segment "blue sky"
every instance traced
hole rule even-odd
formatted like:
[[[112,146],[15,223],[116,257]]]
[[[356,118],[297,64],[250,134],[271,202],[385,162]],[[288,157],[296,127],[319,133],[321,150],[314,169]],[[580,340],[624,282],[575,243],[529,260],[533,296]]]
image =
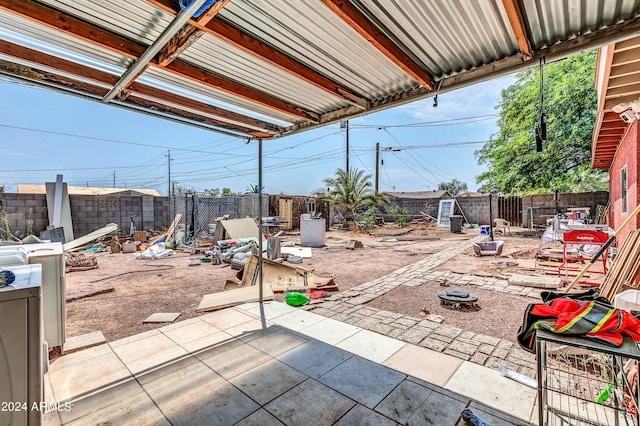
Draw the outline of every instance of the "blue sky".
[[[246,141],[24,84],[0,78],[0,153],[4,161],[0,171],[0,184],[4,184],[9,192],[14,192],[18,183],[41,184],[54,181],[59,173],[70,186],[114,187],[120,187],[157,189],[162,195],[168,191],[168,171],[167,150],[171,153],[171,180],[188,189],[229,188],[235,192],[244,192],[249,186],[257,184],[257,142],[245,143]],[[501,78],[439,95],[437,109],[430,98],[356,119],[350,121],[350,166],[365,170],[373,176],[375,169],[375,143],[380,143],[384,165],[380,166],[380,191],[419,191],[436,189],[438,184],[456,178],[468,184],[470,191],[479,188],[474,179],[484,170],[476,162],[474,153],[482,144],[454,145],[449,144],[487,141],[496,130],[497,111],[495,107],[502,90],[514,82],[514,76]],[[323,187],[323,179],[333,176],[337,168],[345,168],[345,132],[337,124],[274,140],[264,140],[264,192],[304,195]],[[401,151],[384,151],[392,147]]]

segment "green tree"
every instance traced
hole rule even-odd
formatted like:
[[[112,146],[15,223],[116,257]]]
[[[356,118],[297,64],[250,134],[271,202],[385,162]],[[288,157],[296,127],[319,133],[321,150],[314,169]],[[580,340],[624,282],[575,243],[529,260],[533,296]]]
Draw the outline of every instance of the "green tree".
[[[438,190],[445,190],[453,196],[457,195],[468,190],[468,187],[466,183],[459,180],[455,178],[448,182],[441,182],[438,186]]]
[[[211,189],[206,189],[204,190],[204,194],[211,197],[219,197],[221,193],[221,190],[218,188],[209,188]]]
[[[332,205],[343,209],[345,220],[352,218],[357,207],[364,206],[372,206],[381,203],[383,199],[381,196],[374,194],[373,186],[370,180],[372,175],[366,175],[364,171],[353,168],[347,172],[341,168],[336,171],[335,177],[331,178],[327,178],[323,181],[328,188],[328,193],[325,198]]]
[[[500,193],[521,195],[550,192],[557,190],[564,192],[607,190],[605,172],[590,169],[591,140],[597,107],[597,98],[594,86],[596,51],[590,51],[561,61],[545,65],[543,70],[544,96],[543,109],[547,116],[547,140],[543,142],[543,152],[536,152],[534,130],[540,108],[539,94],[540,76],[539,69],[532,69],[518,73],[514,84],[502,91],[499,106],[498,132],[475,154],[479,164],[487,165],[488,170],[477,177],[477,182],[487,188],[495,187]]]

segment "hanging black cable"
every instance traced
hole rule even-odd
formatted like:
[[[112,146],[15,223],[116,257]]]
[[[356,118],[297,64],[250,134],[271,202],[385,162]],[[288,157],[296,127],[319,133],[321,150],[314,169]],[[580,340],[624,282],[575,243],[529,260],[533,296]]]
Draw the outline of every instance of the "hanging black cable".
[[[544,89],[543,70],[545,59],[541,56],[540,61],[539,72],[540,76],[539,99],[539,113],[537,123],[535,130],[536,152],[542,152],[543,148],[542,142],[546,140],[546,131],[547,117],[544,111]]]

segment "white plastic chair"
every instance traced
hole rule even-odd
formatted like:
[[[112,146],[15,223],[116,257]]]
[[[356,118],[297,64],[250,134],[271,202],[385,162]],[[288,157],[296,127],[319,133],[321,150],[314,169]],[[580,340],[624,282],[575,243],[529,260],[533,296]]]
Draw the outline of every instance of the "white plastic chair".
[[[510,222],[500,218],[494,218],[494,227],[498,227],[497,228],[501,227],[503,231],[503,235],[507,235],[507,229],[510,234]]]

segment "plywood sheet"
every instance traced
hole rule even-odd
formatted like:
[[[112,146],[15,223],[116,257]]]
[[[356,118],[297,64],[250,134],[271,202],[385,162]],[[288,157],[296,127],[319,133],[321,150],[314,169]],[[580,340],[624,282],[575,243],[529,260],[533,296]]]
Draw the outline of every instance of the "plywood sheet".
[[[226,291],[204,295],[201,300],[195,311],[200,312],[212,311],[229,307],[235,306],[240,304],[259,301],[259,286],[250,286]],[[274,294],[271,290],[270,286],[265,283],[263,286],[263,300],[274,300]]]
[[[226,220],[219,222],[224,228],[231,239],[250,238],[256,238],[260,235],[259,229],[253,219],[249,218],[244,218],[240,219],[236,219]]]

